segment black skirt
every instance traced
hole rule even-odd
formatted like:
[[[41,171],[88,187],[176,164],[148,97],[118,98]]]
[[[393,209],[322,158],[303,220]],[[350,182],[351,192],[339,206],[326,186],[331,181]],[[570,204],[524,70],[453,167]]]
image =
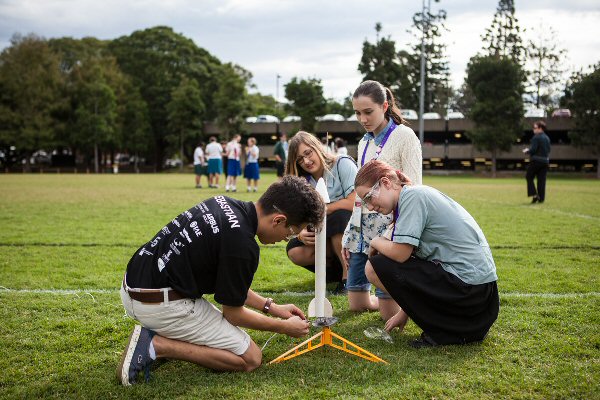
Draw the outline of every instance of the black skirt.
[[[337,210],[327,216],[326,231],[326,237],[329,238],[337,234],[343,233],[351,216],[352,212],[347,210]],[[339,282],[342,280],[343,272],[343,267],[338,258],[338,257],[332,254],[326,258],[326,282]],[[304,243],[295,238],[289,241],[286,247],[286,253],[294,248],[304,246]],[[314,265],[301,266],[314,273],[315,269]]]
[[[403,263],[396,262],[382,255],[377,255],[369,259],[378,277],[390,295],[416,324],[438,344],[461,344],[483,340],[499,314],[499,299],[496,281],[479,285],[472,285],[465,283],[453,274],[447,272],[438,264],[413,257]]]
[[[337,234],[343,233],[350,219],[352,212],[347,210],[335,210],[332,214],[327,216],[326,229],[326,237],[329,238]],[[296,247],[300,247],[305,245],[299,240],[295,238],[289,241],[286,247],[286,252]]]
[[[329,238],[337,234],[343,234],[352,214],[352,211],[341,209],[335,211],[329,215],[327,215],[326,228],[326,237]]]

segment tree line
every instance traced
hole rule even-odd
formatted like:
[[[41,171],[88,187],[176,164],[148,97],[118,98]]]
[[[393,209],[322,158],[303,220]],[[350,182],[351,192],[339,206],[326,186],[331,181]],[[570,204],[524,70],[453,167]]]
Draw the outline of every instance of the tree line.
[[[297,113],[309,121],[308,113],[314,117],[329,112],[349,114],[352,110],[349,105],[343,106],[332,99],[326,100],[319,80],[295,78],[285,86],[288,99],[297,99],[295,107],[281,108],[273,97],[247,91],[253,87],[251,73],[238,65],[225,63],[170,27],[158,26],[112,40],[60,38],[47,40],[34,34],[24,36],[14,35],[9,46],[0,55],[0,149],[15,148],[26,162],[24,169],[29,170],[30,157],[35,150],[48,148],[67,149],[97,171],[119,152],[125,152],[133,156],[133,160],[145,159],[159,170],[165,158],[176,154],[185,159],[191,159],[194,147],[202,138],[203,123],[210,119],[218,124],[226,137],[241,131],[245,116],[261,114],[273,114],[283,117],[283,113],[301,108]]]
[[[444,116],[449,109],[461,111],[475,123],[475,129],[465,133],[480,150],[490,151],[492,157],[492,171],[495,176],[497,154],[510,149],[522,132],[524,104],[545,110],[548,114],[554,109],[562,106],[571,108],[577,120],[576,129],[570,134],[574,144],[594,148],[600,155],[600,114],[600,90],[593,94],[591,88],[600,64],[591,67],[591,73],[575,72],[569,78],[565,78],[565,59],[567,51],[559,46],[556,32],[540,23],[541,28],[532,29],[537,35],[525,42],[522,38],[522,29],[516,16],[514,0],[499,0],[492,22],[481,36],[483,47],[468,63],[464,84],[459,88],[453,88],[449,81],[448,57],[444,40],[446,11],[442,9],[434,12],[429,8],[413,15],[413,25],[408,30],[412,37],[407,49],[397,50],[395,42],[388,36],[381,36],[382,24],[375,25],[377,38],[374,44],[366,40],[363,44],[363,53],[358,69],[366,78],[384,82],[392,89],[402,108],[418,109],[421,80],[420,61],[422,44],[426,58],[424,93],[425,112],[436,112]]]
[[[353,112],[350,95],[341,102],[324,98],[321,80],[315,77],[294,77],[284,85],[288,103],[282,106],[273,97],[249,92],[253,87],[251,72],[238,65],[223,62],[189,39],[165,26],[157,26],[111,40],[59,38],[47,40],[32,34],[26,36],[14,35],[9,46],[0,53],[0,149],[15,146],[28,163],[32,152],[44,148],[68,149],[97,171],[118,152],[127,152],[136,160],[145,159],[159,170],[165,158],[177,153],[184,159],[191,159],[193,149],[202,136],[204,121],[210,119],[217,123],[226,136],[241,132],[245,116],[261,114],[285,115],[290,113],[301,116],[301,129],[313,131],[316,116],[336,112],[347,117]],[[591,73],[577,72],[564,81],[562,64],[565,50],[558,47],[555,34],[549,31],[524,45],[515,11],[514,0],[500,0],[492,23],[482,36],[484,47],[469,61],[464,84],[456,90],[449,83],[448,58],[444,41],[446,13],[443,9],[416,13],[409,31],[413,39],[406,49],[397,50],[391,36],[382,36],[383,26],[377,22],[375,43],[364,40],[358,69],[365,79],[378,80],[392,89],[402,108],[417,109],[421,79],[419,66],[422,46],[426,55],[425,82],[425,111],[434,111],[444,115],[449,108],[462,111],[475,122],[476,128],[467,134],[477,147],[492,152],[494,171],[496,154],[509,148],[521,132],[523,101],[548,109],[561,105],[571,107],[577,117],[577,128],[573,134],[573,143],[598,149],[599,115],[598,64]]]

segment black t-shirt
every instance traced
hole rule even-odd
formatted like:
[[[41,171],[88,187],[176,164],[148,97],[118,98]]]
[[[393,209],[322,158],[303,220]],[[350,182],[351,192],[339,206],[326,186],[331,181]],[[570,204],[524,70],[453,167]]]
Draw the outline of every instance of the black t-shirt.
[[[159,231],[153,239],[138,249],[129,262],[127,269],[127,284],[133,288],[162,288],[171,287],[183,295],[192,298],[199,298],[204,294],[215,294],[215,300],[221,304],[231,306],[240,306],[244,304],[259,261],[259,247],[255,239],[258,223],[255,205],[251,202],[244,202],[224,196],[216,196],[202,202],[179,215]]]

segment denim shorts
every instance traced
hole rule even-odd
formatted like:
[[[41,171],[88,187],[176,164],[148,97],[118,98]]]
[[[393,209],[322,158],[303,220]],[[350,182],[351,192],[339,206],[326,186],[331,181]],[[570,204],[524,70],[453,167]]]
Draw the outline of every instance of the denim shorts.
[[[358,292],[363,291],[370,291],[371,285],[365,274],[365,265],[368,260],[368,256],[363,253],[355,253],[351,252],[350,255],[348,273],[346,287],[348,291]],[[375,293],[376,297],[386,299],[392,297],[377,287]]]

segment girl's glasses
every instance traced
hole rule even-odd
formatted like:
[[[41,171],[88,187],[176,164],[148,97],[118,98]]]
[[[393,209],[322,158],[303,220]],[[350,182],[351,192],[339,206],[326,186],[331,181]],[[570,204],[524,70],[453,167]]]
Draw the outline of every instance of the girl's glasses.
[[[296,162],[300,165],[302,165],[303,164],[305,159],[310,159],[312,156],[314,152],[315,151],[311,148],[308,149],[296,159]]]
[[[371,204],[373,197],[377,197],[379,196],[380,188],[380,181],[378,180],[372,187],[371,189],[362,199],[365,204]]]

